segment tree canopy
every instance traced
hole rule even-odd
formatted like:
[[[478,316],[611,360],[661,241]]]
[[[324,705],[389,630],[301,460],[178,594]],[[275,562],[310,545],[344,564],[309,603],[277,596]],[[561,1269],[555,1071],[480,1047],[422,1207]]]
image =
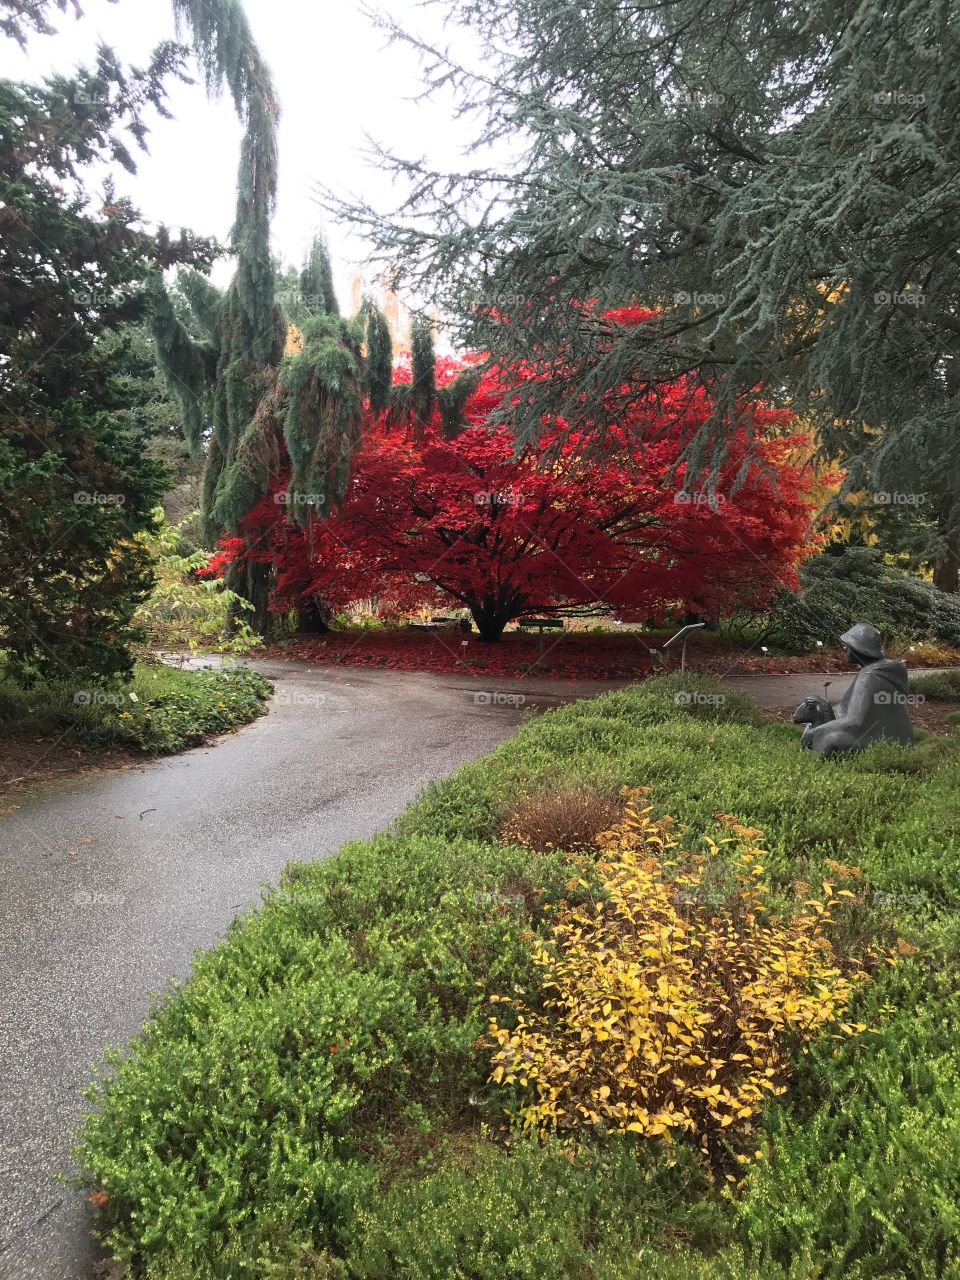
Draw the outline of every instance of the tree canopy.
[[[421,49],[428,85],[457,92],[462,115],[476,120],[476,156],[462,173],[433,172],[421,161],[381,152],[377,159],[407,181],[408,198],[391,213],[326,193],[326,204],[367,229],[385,267],[441,310],[463,342],[506,363],[527,362],[546,375],[511,413],[522,441],[537,435],[544,417],[583,403],[602,436],[604,399],[654,395],[681,376],[695,378],[716,404],[687,451],[694,468],[721,466],[733,405],[757,383],[815,424],[822,454],[847,464],[846,490],[925,492],[936,515],[934,558],[946,563],[957,545],[958,286],[960,215],[958,155],[960,11],[947,0],[843,0],[813,7],[798,0],[584,0],[467,0],[443,4],[450,17],[482,35],[488,72],[475,73],[394,23],[391,32]],[[571,300],[649,304],[657,313],[624,344],[610,344],[600,311],[586,312]],[[489,162],[483,146],[508,142],[521,156],[514,165]]]
[[[796,445],[789,414],[754,402],[749,408],[763,465],[749,464],[751,483],[735,489],[733,482],[749,443],[743,430],[732,443],[719,488],[709,495],[687,492],[675,468],[686,441],[712,407],[700,388],[680,380],[670,391],[669,432],[660,421],[661,403],[651,400],[611,427],[610,446],[602,459],[583,455],[582,440],[562,421],[518,455],[511,432],[482,425],[495,406],[525,389],[525,372],[477,374],[477,362],[446,357],[437,363],[435,404],[428,422],[412,410],[404,420],[394,411],[367,418],[341,504],[320,520],[315,507],[289,508],[296,480],[283,468],[214,563],[219,571],[254,560],[273,569],[272,608],[285,612],[317,597],[333,608],[374,597],[388,613],[452,604],[470,611],[483,640],[496,641],[509,621],[530,612],[549,616],[574,612],[640,619],[683,608],[728,611],[735,606],[762,607],[782,588],[796,584],[794,568],[809,548],[808,480],[789,459]],[[461,418],[454,430],[440,407],[440,396],[466,377]]]
[[[180,263],[208,266],[215,246],[184,233],[178,240],[147,232],[129,202],[117,198],[109,187],[96,199],[82,187],[91,163],[107,160],[133,165],[132,151],[146,136],[141,112],[149,102],[163,110],[165,82],[182,72],[184,50],[166,43],[143,70],[125,70],[108,50],[101,50],[96,67],[33,86],[0,81],[0,177],[4,192],[0,216],[0,561],[0,646],[24,675],[126,671],[130,665],[131,615],[151,584],[147,557],[135,535],[151,526],[151,513],[164,489],[164,468],[144,456],[148,426],[135,413],[145,394],[124,335],[145,314],[147,280],[159,270]]]
[[[112,339],[98,347],[98,339],[148,314],[161,367],[180,404],[185,435],[195,454],[205,453],[205,515],[217,534],[256,497],[254,458],[264,436],[256,428],[277,396],[277,372],[287,328],[274,300],[274,265],[270,252],[270,219],[276,195],[278,106],[270,74],[256,46],[240,0],[172,0],[178,29],[188,30],[211,94],[228,88],[244,128],[237,183],[237,206],[230,247],[236,261],[235,279],[222,295],[205,277],[216,250],[184,233],[174,246],[163,229],[153,238],[139,229],[134,211],[108,191],[97,215],[86,212],[86,196],[64,194],[62,179],[80,179],[84,164],[106,159],[134,171],[132,145],[144,145],[146,107],[166,114],[163,85],[169,75],[183,75],[189,50],[168,40],[155,51],[147,70],[127,72],[109,48],[99,48],[96,68],[37,87],[3,83],[4,241],[0,269],[7,357],[0,373],[12,392],[5,406],[4,485],[21,492],[4,524],[4,552],[21,573],[3,639],[38,662],[61,643],[78,650],[72,665],[110,670],[128,667],[126,620],[150,580],[132,535],[149,524],[149,513],[162,489],[162,468],[144,461],[136,433],[109,417],[136,402],[135,388],[109,374],[130,354]],[[4,32],[23,42],[30,31],[49,32],[53,0],[0,0]],[[88,540],[72,538],[55,519],[44,555],[52,504],[64,498],[48,481],[59,464],[73,475],[76,491],[98,495],[68,523]],[[171,295],[162,272],[178,262],[192,267]],[[111,611],[91,603],[94,582],[102,593],[109,578],[116,601]],[[82,626],[62,602],[81,596]],[[256,602],[262,583],[248,582],[244,593]],[[94,459],[110,466],[84,482]],[[32,491],[24,469],[34,468]]]

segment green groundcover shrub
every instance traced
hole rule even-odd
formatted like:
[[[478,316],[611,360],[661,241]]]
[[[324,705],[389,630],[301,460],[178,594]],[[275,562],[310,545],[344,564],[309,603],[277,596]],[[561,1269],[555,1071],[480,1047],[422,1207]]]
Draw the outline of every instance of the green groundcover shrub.
[[[810,559],[800,569],[801,591],[780,593],[766,622],[766,633],[773,644],[802,653],[813,648],[817,641],[831,645],[855,622],[867,620],[879,628],[886,641],[930,641],[949,646],[960,646],[960,597],[936,589],[933,584],[886,562],[881,550],[871,547],[846,547],[841,553],[825,552]]]
[[[834,764],[799,750],[795,728],[770,723],[742,699],[701,676],[672,676],[559,709],[532,720],[492,754],[428,789],[392,832],[350,846],[324,862],[293,865],[257,911],[236,922],[221,945],[198,957],[190,980],[171,987],[127,1052],[108,1055],[76,1153],[114,1253],[153,1280],[257,1276],[481,1280],[552,1275],[604,1280],[637,1277],[928,1278],[960,1275],[960,983],[955,964],[960,937],[960,739],[931,739],[912,751],[884,746]],[[718,810],[764,830],[773,885],[786,897],[798,880],[815,884],[839,865],[862,867],[858,929],[900,949],[899,963],[879,969],[856,1014],[879,1034],[820,1041],[798,1061],[792,1091],[765,1112],[755,1159],[738,1186],[709,1171],[692,1148],[628,1139],[536,1144],[508,1127],[509,1092],[487,1083],[486,993],[532,990],[531,941],[549,929],[549,904],[593,891],[575,882],[567,856],[498,844],[494,835],[520,793],[580,785],[614,796],[623,784],[648,786],[654,809],[688,825],[688,841],[715,830]]]
[[[68,680],[43,682],[23,688],[0,665],[0,734],[42,736],[70,733],[74,742],[101,747],[117,747],[153,754],[176,752],[202,743],[210,736],[235,728],[262,715],[273,686],[255,671],[239,667],[228,667],[221,670],[186,670],[149,663],[137,663],[131,681],[110,680],[80,685]]]
[[[960,669],[950,669],[912,678],[910,682],[911,692],[922,695],[926,699],[932,701],[952,701],[960,699]]]

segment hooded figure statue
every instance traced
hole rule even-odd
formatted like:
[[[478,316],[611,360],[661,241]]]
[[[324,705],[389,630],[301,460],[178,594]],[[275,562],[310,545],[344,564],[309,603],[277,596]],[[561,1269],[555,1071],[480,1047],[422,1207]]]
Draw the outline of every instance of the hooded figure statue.
[[[884,739],[911,746],[915,738],[908,713],[908,671],[903,661],[886,659],[876,627],[861,623],[853,626],[840,637],[850,663],[861,668],[846,695],[832,708],[833,718],[825,718],[827,708],[813,705],[823,703],[822,699],[807,699],[797,710],[793,720],[807,725],[802,738],[802,746],[826,756],[841,752],[858,750],[877,740]]]

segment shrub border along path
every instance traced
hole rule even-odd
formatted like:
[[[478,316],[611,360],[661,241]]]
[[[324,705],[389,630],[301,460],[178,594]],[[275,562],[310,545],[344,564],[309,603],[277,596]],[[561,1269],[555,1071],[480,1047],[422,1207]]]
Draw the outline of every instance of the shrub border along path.
[[[169,755],[197,746],[217,735],[243,726],[263,714],[273,686],[257,672],[238,665],[215,670],[181,670],[161,664],[138,663],[131,682],[106,681],[78,686],[74,683],[45,681],[32,688],[22,688],[0,670],[0,797],[15,787],[22,789],[67,773],[131,763],[144,755]]]
[[[193,979],[159,1011],[104,1094],[82,1148],[117,1248],[146,1252],[154,1277],[239,1275],[252,1266],[264,1275],[447,1278],[555,1275],[611,1280],[621,1277],[954,1277],[960,1274],[960,989],[953,961],[960,939],[960,737],[924,742],[912,751],[885,746],[833,765],[799,751],[794,728],[766,723],[754,709],[708,680],[692,676],[643,684],[562,709],[524,728],[491,756],[432,786],[391,833],[348,846],[333,860],[301,866],[219,948],[199,958]],[[483,1042],[489,992],[530,989],[530,943],[549,918],[544,905],[578,893],[563,854],[535,854],[496,841],[502,815],[519,793],[562,783],[614,793],[623,785],[649,785],[656,809],[674,814],[693,841],[715,829],[718,810],[766,832],[766,867],[784,906],[823,877],[846,878],[858,888],[848,945],[883,936],[900,956],[864,991],[857,1014],[881,1032],[868,1040],[823,1041],[800,1060],[788,1104],[769,1108],[745,1185],[732,1195],[710,1181],[685,1149],[592,1142],[578,1153],[496,1139],[503,1094],[489,1085]],[[682,706],[675,695],[693,690],[703,696]]]

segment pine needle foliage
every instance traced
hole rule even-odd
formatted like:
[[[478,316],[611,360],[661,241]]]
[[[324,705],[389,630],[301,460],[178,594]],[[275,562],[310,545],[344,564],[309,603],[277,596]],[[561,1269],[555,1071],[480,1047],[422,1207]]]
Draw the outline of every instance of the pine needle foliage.
[[[233,281],[223,295],[195,272],[178,281],[179,310],[157,280],[152,324],[160,364],[182,407],[185,435],[195,453],[207,447],[200,512],[204,537],[211,546],[225,529],[235,533],[279,469],[286,447],[292,466],[292,511],[302,520],[309,506],[325,504],[345,485],[350,453],[359,433],[362,377],[359,328],[340,319],[329,253],[322,237],[315,237],[294,289],[288,272],[277,292],[277,268],[270,254],[269,227],[276,196],[278,104],[269,72],[259,52],[239,0],[173,0],[178,22],[188,27],[211,94],[228,88],[245,129],[238,169],[236,217],[230,242],[238,266]],[[270,567],[252,561],[244,572],[247,582],[231,581],[230,587],[255,603],[255,626],[266,629]],[[303,329],[303,349],[281,364],[290,323]]]
[[[227,86],[245,128],[238,171],[236,216],[231,238],[238,269],[233,285],[241,304],[234,318],[235,336],[246,342],[251,362],[269,364],[273,346],[273,265],[270,254],[269,225],[276,198],[278,161],[276,136],[279,108],[270,73],[256,44],[240,0],[172,0],[178,25],[190,27],[196,54],[204,73],[208,91],[214,96]]]
[[[441,433],[444,439],[454,439],[467,424],[465,413],[466,403],[479,387],[483,376],[481,367],[463,370],[453,381],[438,389],[436,393],[437,408],[440,417]]]
[[[138,639],[133,614],[151,587],[152,565],[138,536],[154,526],[153,510],[169,480],[163,466],[148,454],[155,418],[143,408],[149,395],[127,337],[145,316],[149,284],[159,266],[209,265],[216,246],[184,233],[178,239],[147,233],[136,209],[109,186],[94,196],[90,185],[106,164],[135,168],[133,155],[145,146],[144,107],[163,107],[168,80],[183,75],[183,51],[169,41],[156,50],[145,69],[125,68],[108,49],[99,50],[95,66],[37,84],[0,79],[0,217],[3,223],[0,276],[0,643],[9,667],[22,682],[131,673],[130,644]],[[43,4],[13,6],[42,32]]]
[[[328,246],[324,237],[319,234],[314,236],[300,278],[300,288],[304,305],[311,312],[339,315],[340,311],[333,280],[332,266]]]
[[[386,317],[371,299],[366,298],[357,317],[364,326],[365,344],[365,383],[371,411],[375,415],[379,415],[389,406],[393,370],[393,358],[392,341]]]
[[[381,149],[376,159],[409,194],[392,213],[322,193],[324,207],[368,231],[382,267],[444,314],[460,318],[456,340],[510,368],[525,362],[542,375],[531,398],[508,409],[521,441],[537,436],[545,415],[587,421],[601,441],[614,399],[656,395],[683,374],[710,388],[715,410],[689,448],[691,471],[718,471],[736,403],[759,382],[819,427],[824,457],[851,464],[851,483],[879,490],[930,494],[943,548],[953,542],[955,583],[960,529],[958,417],[960,180],[958,156],[960,9],[948,0],[844,0],[812,7],[803,0],[669,0],[651,5],[622,0],[440,0],[450,20],[480,35],[486,54],[481,75],[397,22],[381,19],[388,34],[417,48],[428,89],[458,94],[461,116],[476,119],[476,162],[461,173],[444,173]],[[657,309],[624,343],[611,343],[600,311],[632,301]],[[508,144],[516,162],[488,161],[488,143]]]
[[[14,39],[25,49],[28,35],[32,32],[40,34],[55,34],[55,29],[47,19],[47,11],[53,2],[61,12],[66,12],[69,4],[77,17],[81,14],[79,0],[1,0],[0,9],[9,11],[0,17],[0,35]]]
[[[238,269],[224,295],[190,275],[178,284],[195,324],[185,323],[168,297],[161,281],[156,281],[152,325],[160,364],[181,404],[187,441],[196,453],[208,435],[202,498],[203,532],[211,545],[224,527],[236,529],[249,507],[256,476],[263,476],[262,459],[270,454],[271,442],[263,436],[268,414],[258,412],[261,400],[273,389],[285,337],[283,320],[274,300],[274,267],[270,254],[269,227],[276,196],[277,172],[276,132],[279,110],[270,73],[259,53],[240,0],[173,0],[178,26],[189,27],[210,94],[217,94],[226,84],[245,129],[238,168],[236,217],[230,240]]]
[[[224,296],[222,291],[212,284],[208,278],[194,270],[187,270],[179,273],[177,280],[177,287],[182,297],[186,316],[180,315],[183,320],[191,319],[205,339],[212,343],[216,341],[221,321]]]
[[[202,454],[208,395],[216,375],[218,354],[214,339],[204,342],[195,340],[177,314],[160,276],[156,275],[150,283],[151,307],[149,322],[155,345],[158,365],[179,405],[183,434],[192,456],[198,459]]]
[[[432,323],[427,316],[417,315],[413,321],[411,329],[411,408],[420,425],[429,422],[436,399],[436,362]]]
[[[311,511],[323,515],[346,487],[353,450],[359,441],[363,407],[362,333],[359,325],[335,314],[319,313],[305,322],[302,349],[286,357],[280,370],[279,383],[285,395],[283,434],[291,466],[287,497],[294,520],[304,525]]]
[[[276,296],[288,325],[301,329],[309,316],[316,313],[339,314],[339,305],[336,295],[328,246],[322,234],[316,234],[313,239],[301,268],[293,266],[278,267],[276,279],[277,289]]]

